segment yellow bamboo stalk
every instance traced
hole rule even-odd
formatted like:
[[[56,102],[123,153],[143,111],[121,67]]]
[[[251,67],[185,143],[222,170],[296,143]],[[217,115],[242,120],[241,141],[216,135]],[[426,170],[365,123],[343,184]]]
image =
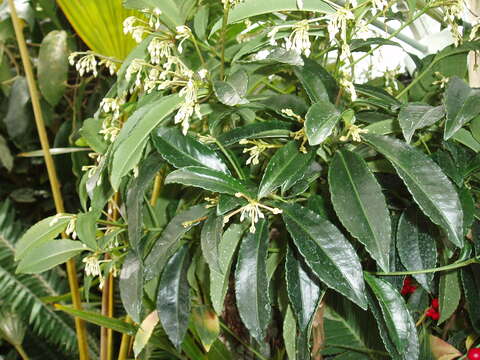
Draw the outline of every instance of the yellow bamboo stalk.
[[[64,213],[64,207],[63,200],[60,189],[60,185],[51,153],[48,139],[40,105],[39,94],[37,88],[33,71],[23,32],[23,24],[18,17],[13,0],[8,0],[12,21],[22,60],[29,90],[38,134],[43,152],[52,193],[57,213]],[[72,296],[72,300],[74,308],[80,310],[82,309],[78,283],[76,275],[75,263],[72,259],[67,262],[67,269],[68,279]],[[85,323],[81,319],[75,318],[76,331],[80,360],[89,360]]]

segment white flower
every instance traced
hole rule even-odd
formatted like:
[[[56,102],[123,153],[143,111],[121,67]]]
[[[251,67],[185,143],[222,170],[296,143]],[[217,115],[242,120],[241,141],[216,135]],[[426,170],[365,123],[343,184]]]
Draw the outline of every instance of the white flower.
[[[206,69],[202,69],[198,71],[198,74],[201,80],[205,80],[208,74],[208,70]]]
[[[161,58],[170,58],[172,55],[172,49],[174,45],[172,41],[167,40],[163,40],[158,37],[154,37],[150,42],[147,49],[150,55],[150,62],[157,65],[161,63]]]
[[[135,16],[129,16],[131,17],[126,18],[123,23],[123,28],[124,34],[128,34],[134,31],[134,24],[136,23],[137,19]]]
[[[311,52],[310,50],[311,44],[309,37],[309,24],[308,20],[303,20],[293,25],[293,31],[290,36],[286,40],[285,46],[288,51],[292,49],[301,54],[303,53],[308,58]]]
[[[93,255],[90,255],[82,259],[82,262],[85,263],[85,272],[87,276],[91,276],[93,277],[101,275],[100,262],[97,256]]]
[[[184,102],[175,116],[174,120],[175,124],[181,123],[182,127],[182,131],[183,135],[186,135],[188,131],[190,124],[189,126],[189,121],[195,111],[195,103],[190,103]]]
[[[72,239],[76,239],[77,236],[76,235],[75,229],[76,225],[76,217],[72,217],[69,222],[65,231],[65,233],[67,236],[71,236]]]
[[[125,103],[125,99],[123,98],[105,98],[101,101],[100,106],[100,108],[106,113],[113,113],[113,115],[114,119],[118,119],[120,114],[120,107]]]
[[[87,54],[79,59],[76,64],[76,68],[80,75],[81,76],[82,76],[87,73],[92,72],[92,73],[95,77],[98,75],[97,66],[97,61],[94,55],[92,54]],[[75,58],[71,56],[71,62]]]
[[[248,200],[248,204],[232,212],[224,217],[223,222],[225,225],[230,219],[230,218],[239,213],[240,213],[240,221],[243,222],[246,218],[250,218],[251,225],[249,229],[251,233],[255,233],[256,229],[255,226],[259,219],[266,218],[261,209],[262,208],[271,212],[274,214],[278,214],[282,213],[282,209],[274,208],[264,205],[257,201],[252,199],[245,195],[241,193],[236,193],[235,196],[239,198],[242,197]]]
[[[250,157],[246,160],[246,166],[251,164],[255,165],[259,164],[259,157],[262,153],[268,149],[273,148],[278,148],[279,146],[274,144],[270,144],[262,140],[251,140],[243,139],[239,141],[239,144],[244,145],[250,144],[254,146],[248,148],[244,148],[243,153],[249,153]]]
[[[374,9],[374,13],[378,12],[376,11],[383,12],[388,8],[388,1],[386,0],[372,0],[372,4]]]
[[[230,3],[231,8],[232,7],[237,5],[243,1],[244,0],[222,0],[223,5],[224,3],[224,8],[226,8],[228,3]]]
[[[328,22],[327,28],[329,35],[331,41],[335,39],[336,35],[340,32],[340,38],[343,42],[347,42],[347,24],[348,20],[354,20],[355,18],[353,12],[349,9],[341,7],[335,13],[331,14],[325,16]]]
[[[363,129],[353,124],[352,124],[348,127],[347,131],[347,135],[346,136],[342,136],[340,137],[340,141],[347,141],[351,137],[353,141],[357,142],[361,142],[361,133],[368,133],[368,129]]]
[[[297,0],[297,8],[300,10],[302,10],[304,5],[304,0]]]
[[[180,25],[182,26],[177,26],[176,29],[177,34],[175,37],[175,38],[180,40],[179,44],[178,45],[178,49],[179,53],[182,53],[183,51],[183,46],[182,46],[185,40],[187,40],[192,34],[192,33],[189,27],[185,25]]]

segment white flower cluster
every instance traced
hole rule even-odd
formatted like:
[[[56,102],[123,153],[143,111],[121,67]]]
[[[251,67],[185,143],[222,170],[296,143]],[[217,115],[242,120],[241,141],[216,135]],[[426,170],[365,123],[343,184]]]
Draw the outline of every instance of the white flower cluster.
[[[115,73],[117,68],[116,63],[112,58],[107,58],[89,51],[87,52],[74,52],[70,54],[68,58],[70,65],[75,66],[77,71],[79,72],[80,76],[91,72],[94,77],[98,76],[98,71],[97,66],[105,66],[109,71],[112,76]],[[77,60],[75,59],[79,56],[82,56]],[[99,57],[99,60],[96,59]]]
[[[249,153],[250,157],[246,160],[246,165],[251,165],[249,164],[258,165],[259,163],[259,156],[265,151],[270,148],[277,148],[280,146],[276,145],[270,144],[262,140],[251,140],[243,139],[238,142],[242,145],[247,145],[249,144],[254,146],[247,148],[247,147],[243,149],[243,153]]]
[[[123,30],[125,34],[131,34],[134,40],[139,43],[143,40],[144,36],[152,33],[159,30],[161,26],[160,16],[162,13],[160,9],[155,9],[151,10],[147,9],[143,9],[142,12],[148,17],[147,21],[146,21],[135,16],[131,16],[125,19],[123,23]]]
[[[340,141],[348,141],[349,138],[353,138],[351,139],[356,142],[360,142],[362,141],[361,136],[362,133],[368,133],[368,129],[363,129],[353,124],[350,124],[347,129],[347,134],[344,136],[340,136]]]
[[[311,53],[311,47],[310,36],[309,32],[311,23],[316,22],[322,18],[314,18],[316,19],[302,20],[292,25],[281,25],[273,27],[271,31],[267,35],[271,46],[276,46],[277,42],[276,38],[277,34],[280,30],[285,29],[291,28],[292,30],[289,36],[285,38],[284,47],[288,50],[293,50],[300,54],[303,54],[307,57],[309,57]]]
[[[463,0],[454,0],[454,2],[450,5],[443,7],[444,15],[444,21],[446,22],[449,29],[452,34],[454,41],[455,46],[458,46],[462,41],[462,34],[459,27],[458,22],[461,18],[464,10],[464,4]]]
[[[257,201],[249,198],[249,197],[241,193],[236,193],[235,196],[239,198],[244,198],[248,200],[248,204],[232,212],[224,217],[223,222],[225,225],[230,219],[230,218],[239,213],[240,213],[240,221],[243,222],[246,218],[250,219],[251,224],[249,229],[251,233],[255,233],[256,229],[255,225],[260,219],[264,219],[266,217],[261,210],[262,208],[273,213],[274,214],[278,214],[282,213],[282,209],[274,208],[264,205]]]
[[[74,215],[70,220],[65,231],[65,234],[74,240],[78,237],[77,236],[75,229],[76,225],[76,218]]]

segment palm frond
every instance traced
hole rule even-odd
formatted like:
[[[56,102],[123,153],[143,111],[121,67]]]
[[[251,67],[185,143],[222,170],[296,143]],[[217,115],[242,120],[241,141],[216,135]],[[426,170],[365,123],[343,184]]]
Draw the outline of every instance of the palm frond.
[[[137,45],[133,39],[123,33],[123,21],[128,17],[137,13],[132,10],[125,9],[122,4],[122,0],[57,0],[58,3],[69,21],[77,33],[89,48],[95,52],[121,60],[125,59],[131,50]]]
[[[70,319],[54,311],[52,307],[42,301],[42,297],[59,295],[57,290],[65,280],[60,277],[52,271],[42,274],[29,275],[29,274],[15,274],[14,245],[22,231],[21,225],[15,221],[15,213],[10,203],[7,201],[0,205],[0,302],[8,306],[21,316],[23,320],[30,324],[30,329],[36,334],[49,342],[58,346],[68,354],[77,350],[74,324]]]

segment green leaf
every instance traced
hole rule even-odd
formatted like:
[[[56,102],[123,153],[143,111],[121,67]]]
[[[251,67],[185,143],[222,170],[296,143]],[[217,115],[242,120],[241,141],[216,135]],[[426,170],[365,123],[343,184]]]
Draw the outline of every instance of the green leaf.
[[[7,114],[3,116],[3,121],[6,127],[9,137],[13,140],[21,143],[21,138],[26,135],[31,127],[31,119],[32,121],[31,112],[30,97],[26,79],[22,76],[18,76],[12,86],[9,98]]]
[[[362,310],[346,299],[337,294],[329,293],[326,299],[326,305],[323,319],[324,323],[324,331],[325,335],[323,356],[331,356],[335,355],[335,359],[342,359],[363,360],[372,359],[372,356],[366,355],[369,351],[382,349],[381,342],[373,319],[367,312]]]
[[[215,312],[206,306],[200,306],[193,309],[193,321],[196,330],[204,348],[208,352],[210,351],[211,347],[218,338],[220,331],[220,323],[218,317]]]
[[[320,300],[324,293],[320,286],[317,279],[313,277],[308,269],[296,256],[293,249],[289,247],[287,251],[287,255],[285,263],[285,276],[287,287],[287,293],[301,332],[307,331],[308,327],[312,320]]]
[[[398,120],[401,127],[405,139],[407,143],[410,143],[413,135],[416,130],[432,125],[444,117],[445,113],[442,106],[433,107],[428,105],[411,103],[404,106],[401,109],[398,116]]]
[[[463,226],[464,228],[464,234],[467,235],[471,228],[474,220],[475,206],[475,202],[471,192],[465,187],[461,187],[458,191],[460,199],[462,206],[464,217],[464,222]]]
[[[475,118],[480,112],[480,92],[471,89],[465,81],[457,77],[450,78],[444,97],[444,100],[447,116],[445,127],[444,139],[446,140],[452,137],[462,126]]]
[[[69,67],[68,60],[67,35],[66,31],[53,30],[44,37],[40,46],[37,69],[38,77],[38,83],[40,91],[43,97],[53,106],[57,105],[61,99],[65,91]]]
[[[144,274],[146,282],[150,280],[155,276],[161,273],[169,257],[173,255],[180,246],[180,240],[192,227],[198,224],[201,218],[208,214],[209,209],[206,209],[204,204],[199,204],[175,216],[169,223],[156,241],[144,262],[145,272]]]
[[[338,229],[327,220],[312,211],[297,204],[276,203],[283,211],[282,215],[288,230],[294,241],[296,247],[316,276],[329,287],[337,291],[350,299],[365,310],[367,305],[364,289],[364,283],[360,261],[352,246]]]
[[[295,317],[292,310],[290,306],[288,306],[287,309],[283,324],[283,336],[285,347],[286,352],[289,360],[296,360],[296,350],[297,330],[297,326]]]
[[[219,246],[222,238],[223,232],[223,217],[219,216],[211,215],[206,221],[202,228],[201,235],[201,247],[203,256],[209,267],[213,271],[222,272],[219,262],[220,257]]]
[[[269,237],[267,224],[265,220],[259,220],[256,227],[256,232],[253,234],[249,232],[243,237],[240,247],[235,275],[235,287],[237,307],[241,318],[244,324],[252,336],[259,342],[263,341],[266,334],[265,331],[270,321],[271,315],[271,310],[268,289],[268,282],[266,270],[266,263],[268,248]]]
[[[251,17],[265,14],[287,11],[298,11],[297,0],[266,0],[262,1],[254,0],[245,0],[237,5],[230,11],[228,19],[228,24],[239,22]],[[322,0],[304,0],[304,5],[302,11],[306,11],[324,13],[334,13],[335,9],[326,2]],[[213,27],[210,33],[210,36],[220,29],[222,24],[220,19]]]
[[[259,53],[253,56],[251,62],[265,64],[271,64],[280,63],[287,64],[295,66],[303,66],[304,62],[300,54],[295,50],[288,50],[282,47],[276,47],[271,49],[264,49],[261,54]],[[268,51],[268,53],[265,52]]]
[[[439,289],[439,307],[440,317],[437,324],[440,324],[447,320],[456,310],[459,304],[461,296],[461,292],[459,280],[458,275],[458,271],[454,270],[455,271],[444,272],[440,274]]]
[[[215,81],[213,84],[214,91],[216,96],[219,101],[225,105],[232,106],[249,103],[245,97],[248,87],[248,75],[246,71],[242,69],[236,72],[229,77],[227,81]]]
[[[77,215],[76,226],[76,232],[80,241],[90,248],[95,250],[99,248],[96,240],[96,233],[97,229],[96,224],[97,218],[97,214],[93,212],[89,212],[87,213],[80,213]]]
[[[172,172],[166,177],[165,182],[166,184],[175,183],[202,188],[209,191],[234,195],[237,193],[241,193],[247,195],[251,195],[251,193],[243,182],[234,178],[219,171],[197,166],[189,166]]]
[[[437,261],[437,251],[435,239],[435,234],[430,222],[427,218],[414,207],[410,207],[401,216],[398,224],[396,242],[398,253],[402,263],[408,271],[414,271],[435,268]],[[431,284],[433,280],[434,273],[428,274],[414,274],[413,276],[427,292],[432,292]]]
[[[153,333],[155,326],[159,323],[158,311],[153,311],[143,320],[135,336],[133,346],[133,351],[136,359],[138,357],[150,339]]]
[[[297,149],[298,145],[295,141],[290,141],[273,155],[268,164],[260,184],[257,197],[260,199],[270,194],[277,188],[287,181],[292,181],[292,177],[296,178],[296,180],[300,180],[303,175],[303,170],[305,170],[313,159],[315,153],[311,152],[307,154],[303,154]]]
[[[221,314],[223,310],[224,301],[228,286],[230,275],[231,267],[236,248],[245,231],[245,227],[239,224],[232,224],[224,233],[218,247],[220,256],[218,260],[221,272],[210,269],[210,298],[213,306],[217,314]]]
[[[417,360],[419,355],[419,344],[415,324],[404,300],[398,291],[394,289],[392,285],[385,281],[366,274],[365,279],[376,298],[382,314],[385,327],[389,337],[400,357],[397,358],[408,360]],[[387,334],[383,333],[382,339]],[[396,357],[391,354],[394,359],[398,357]],[[377,317],[377,323],[380,321]],[[391,351],[387,346],[387,350]]]
[[[194,18],[194,29],[195,33],[198,38],[198,39],[203,41],[206,40],[208,23],[209,17],[209,13],[210,13],[208,5],[203,5],[198,9],[196,14]]]
[[[7,142],[4,137],[0,135],[0,165],[3,165],[7,170],[9,172],[11,171],[13,167],[14,159],[7,144]]]
[[[24,255],[32,249],[56,237],[65,230],[73,215],[65,214],[57,214],[59,215],[52,216],[42,220],[29,228],[16,244],[16,250],[15,259],[18,260],[24,257]]]
[[[81,136],[82,136],[90,147],[96,152],[103,154],[106,152],[108,146],[105,141],[102,135],[99,133],[102,126],[101,119],[89,118],[83,122],[82,128],[79,131]]]
[[[313,60],[304,57],[304,67],[295,67],[294,70],[295,74],[302,84],[312,103],[316,103],[320,101],[329,102],[335,102],[338,91],[338,86],[333,76],[324,69],[320,64]]]
[[[139,323],[141,319],[142,302],[143,294],[143,267],[137,255],[134,251],[130,251],[125,258],[120,274],[119,283],[120,295],[122,303],[128,315],[137,323]]]
[[[379,184],[363,159],[356,154],[347,150],[340,150],[335,154],[329,169],[328,178],[332,202],[339,219],[348,231],[364,245],[372,257],[384,271],[389,271],[389,252],[391,240],[391,224],[386,202]]]
[[[478,295],[478,290],[480,287],[480,274],[478,266],[472,265],[473,266],[466,267],[461,270],[461,277],[463,288],[465,298],[468,312],[471,323],[476,333],[480,333],[480,298]]]
[[[111,183],[114,190],[118,190],[122,178],[137,165],[141,157],[149,135],[159,124],[175,111],[183,100],[177,95],[170,95],[144,106],[139,109],[129,118],[120,132],[113,146],[112,165],[110,176]]]
[[[446,176],[441,170],[436,163],[423,153],[405,143],[393,138],[373,135],[369,134],[362,134],[363,138],[379,152],[385,156],[392,164],[395,168],[398,174],[406,184],[415,201],[426,215],[436,224],[444,228],[447,232],[450,241],[457,246],[462,247],[463,241],[463,215],[460,201],[457,193],[454,187]]]
[[[454,135],[453,134],[452,139],[466,146],[477,153],[479,153],[480,151],[480,143],[472,136],[471,132],[463,128],[460,128],[460,129],[456,131]]]
[[[153,142],[157,150],[162,156],[167,161],[176,168],[180,168],[190,166],[198,166],[210,168],[222,172],[226,174],[230,174],[227,166],[215,151],[188,135],[183,135],[179,129],[175,128],[170,128],[160,127],[153,135]]]
[[[16,271],[20,273],[30,274],[43,272],[63,263],[87,249],[85,245],[79,241],[65,240],[49,240],[37,246],[24,254],[21,258]]]
[[[293,129],[293,124],[291,123],[280,121],[265,121],[267,122],[249,124],[241,127],[236,128],[226,133],[220,135],[218,139],[221,143],[227,146],[233,145],[243,139],[272,138],[276,138],[280,137],[289,138],[290,134]]]
[[[66,31],[54,30],[47,34],[43,39],[40,47],[37,67],[39,89],[45,99],[53,106],[57,105],[61,99],[65,91],[69,66],[68,61],[67,35]]]
[[[55,304],[55,308],[73,316],[81,319],[96,325],[107,328],[112,329],[117,332],[133,336],[136,334],[137,327],[122,320],[104,316],[98,312],[83,310],[78,310],[72,307],[58,304]]]
[[[190,261],[189,262],[188,246],[185,245],[172,256],[166,265],[161,277],[157,299],[157,308],[163,328],[174,346],[179,349],[187,330],[190,313],[190,291],[187,279],[187,272]]]
[[[305,131],[310,145],[318,145],[325,141],[331,134],[335,126],[341,118],[341,115],[334,105],[327,101],[319,100],[310,107],[306,116],[305,125]]]
[[[144,196],[145,192],[152,181],[164,164],[159,154],[152,154],[147,159],[142,162],[138,175],[131,183],[127,191],[126,208],[129,242],[133,249],[140,255],[141,239],[143,232],[143,212]]]

